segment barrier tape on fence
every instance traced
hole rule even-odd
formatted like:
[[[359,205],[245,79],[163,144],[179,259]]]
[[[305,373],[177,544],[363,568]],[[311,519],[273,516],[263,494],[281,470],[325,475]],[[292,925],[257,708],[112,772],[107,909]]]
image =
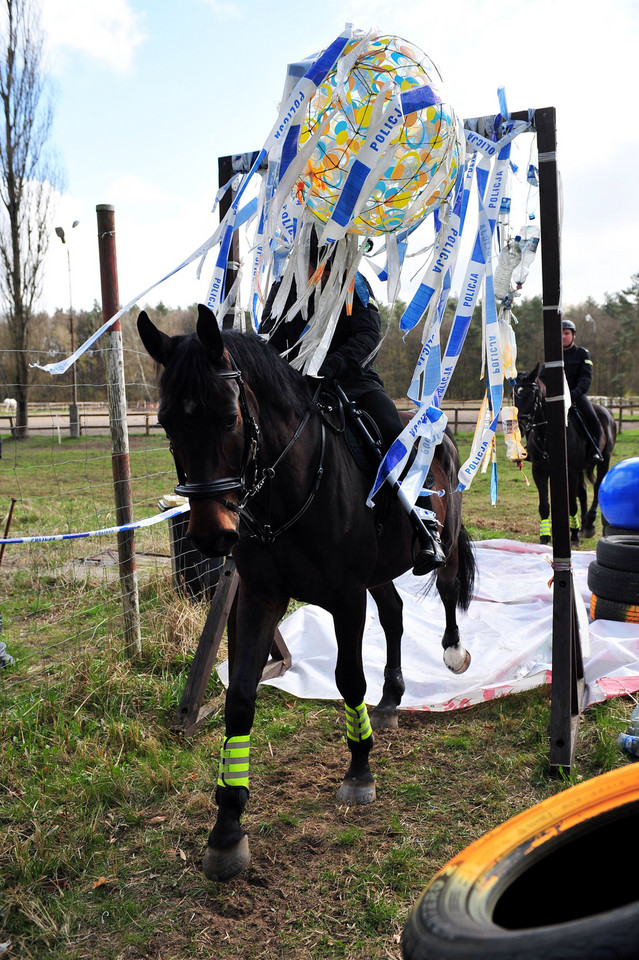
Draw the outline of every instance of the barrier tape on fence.
[[[187,502],[148,518],[122,525],[82,532],[7,538],[0,538],[0,544],[15,544],[38,543],[87,538],[118,533],[124,531],[133,530],[147,527],[172,518],[186,512],[190,509],[190,504]]]

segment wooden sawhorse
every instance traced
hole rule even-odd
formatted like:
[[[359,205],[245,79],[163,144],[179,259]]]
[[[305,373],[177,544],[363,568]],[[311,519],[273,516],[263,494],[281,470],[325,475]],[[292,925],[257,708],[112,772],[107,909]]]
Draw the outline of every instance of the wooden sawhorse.
[[[221,640],[235,600],[239,579],[233,560],[229,557],[222,568],[207,617],[171,729],[188,737],[197,732],[216,708],[216,704],[203,702],[208,682],[216,660]],[[275,630],[270,658],[263,671],[262,681],[282,675],[291,666],[292,658],[279,630]]]

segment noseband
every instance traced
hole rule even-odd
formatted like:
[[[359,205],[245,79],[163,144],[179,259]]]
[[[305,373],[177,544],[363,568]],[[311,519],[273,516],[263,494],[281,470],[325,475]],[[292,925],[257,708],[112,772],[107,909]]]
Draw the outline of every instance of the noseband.
[[[179,483],[174,489],[178,495],[192,499],[216,499],[228,509],[239,514],[244,501],[247,497],[255,481],[255,464],[259,447],[259,427],[249,408],[242,376],[236,364],[233,369],[226,371],[218,371],[217,375],[224,379],[237,380],[239,391],[239,403],[243,426],[244,442],[239,475],[234,477],[227,477],[212,481],[192,482],[187,481],[184,472],[176,462]],[[225,499],[225,495],[234,491],[240,491],[240,504]],[[247,476],[250,466],[254,472],[250,482]]]

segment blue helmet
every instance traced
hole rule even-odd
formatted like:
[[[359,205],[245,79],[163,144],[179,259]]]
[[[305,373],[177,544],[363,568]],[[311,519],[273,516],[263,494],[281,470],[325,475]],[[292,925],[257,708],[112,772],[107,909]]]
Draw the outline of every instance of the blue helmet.
[[[574,323],[570,320],[564,319],[562,322],[562,331],[567,329],[571,331],[576,334],[576,327]]]

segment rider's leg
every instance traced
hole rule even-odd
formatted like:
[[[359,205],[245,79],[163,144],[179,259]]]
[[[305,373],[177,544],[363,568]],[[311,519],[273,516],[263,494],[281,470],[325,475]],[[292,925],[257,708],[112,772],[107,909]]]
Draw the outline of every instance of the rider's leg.
[[[573,404],[581,418],[581,423],[587,440],[591,445],[595,459],[602,460],[601,451],[602,427],[590,400],[590,398],[585,394],[573,399]]]
[[[442,545],[437,522],[434,518],[420,516],[398,486],[396,492],[401,504],[406,510],[419,544],[419,549],[414,559],[413,573],[418,576],[424,575],[445,564],[446,560]],[[385,451],[392,443],[404,427],[394,403],[384,390],[370,390],[356,399],[357,406],[369,414],[380,430]]]

